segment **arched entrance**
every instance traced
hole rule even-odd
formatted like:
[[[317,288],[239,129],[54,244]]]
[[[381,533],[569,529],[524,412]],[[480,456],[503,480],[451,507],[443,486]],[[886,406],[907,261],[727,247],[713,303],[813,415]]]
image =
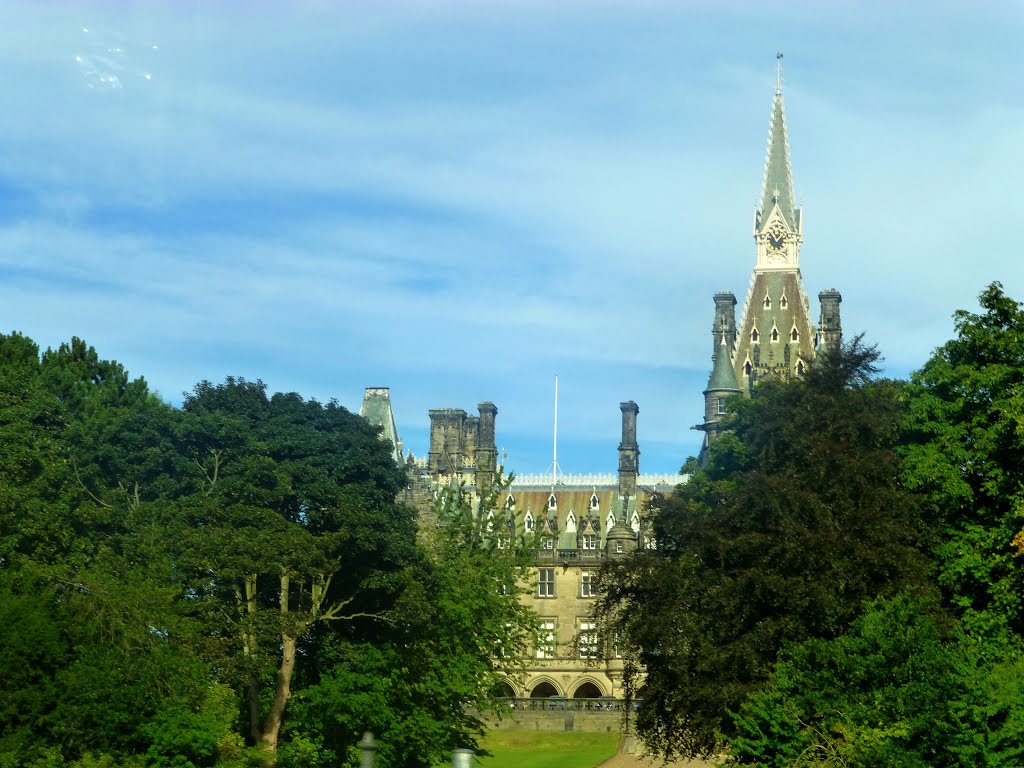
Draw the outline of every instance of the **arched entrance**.
[[[577,688],[573,694],[573,699],[596,698],[602,697],[603,693],[600,688],[592,682],[587,681],[583,683]]]
[[[531,690],[530,694],[530,698],[546,698],[560,695],[559,692],[552,683],[546,681],[542,681]]]
[[[512,684],[507,681],[502,681],[496,685],[496,695],[501,698],[516,698],[517,694]]]

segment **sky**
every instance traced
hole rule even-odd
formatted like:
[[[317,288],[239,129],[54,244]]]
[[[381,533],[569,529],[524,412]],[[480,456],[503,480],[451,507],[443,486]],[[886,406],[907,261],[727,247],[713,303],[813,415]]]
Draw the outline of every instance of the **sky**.
[[[794,184],[805,222],[801,269],[815,320],[819,290],[841,290],[844,332],[878,344],[889,376],[906,377],[953,333],[952,312],[977,307],[977,295],[993,280],[1024,300],[1019,228],[1024,197],[1024,4],[1017,2],[468,2],[7,2],[0,34],[5,73],[0,86],[0,330],[23,332],[46,349],[78,335],[177,405],[197,381],[239,376],[357,410],[366,386],[388,386],[405,448],[426,455],[429,409],[496,403],[498,443],[516,473],[549,472],[553,456],[554,377],[558,375],[558,466],[566,473],[615,472],[622,400],[637,401],[641,472],[675,472],[697,450],[711,353],[712,294],[729,289],[742,304],[755,260],[752,223],[760,192],[778,52],[784,52],[783,77]]]

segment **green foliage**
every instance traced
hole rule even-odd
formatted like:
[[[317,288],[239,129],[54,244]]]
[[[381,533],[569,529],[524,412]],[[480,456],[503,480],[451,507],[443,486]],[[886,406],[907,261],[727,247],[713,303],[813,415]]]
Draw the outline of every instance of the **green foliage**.
[[[981,313],[955,312],[956,334],[913,376],[906,432],[905,484],[927,496],[935,527],[943,536],[936,553],[939,582],[971,630],[994,637],[1006,632],[1024,637],[1024,564],[1014,543],[1024,524],[1024,357],[1024,306],[1004,295],[1001,285],[993,283],[980,295]]]
[[[960,632],[944,632],[934,617],[934,605],[913,597],[873,600],[845,634],[833,640],[810,639],[787,650],[765,689],[751,696],[734,718],[735,734],[730,740],[730,755],[737,763],[782,768],[794,766],[862,766],[866,768],[942,765],[1017,766],[1024,756],[1020,717],[1024,714],[1024,685],[1017,676],[1008,687],[1008,673],[1021,670],[1020,654],[996,668],[983,662],[981,649]]]
[[[751,400],[737,403],[726,434],[711,446],[705,468],[690,463],[691,481],[653,503],[658,550],[641,552],[621,566],[611,565],[602,576],[601,614],[624,631],[646,673],[646,694],[637,716],[637,729],[649,745],[666,755],[707,753],[715,749],[720,731],[729,729],[725,715],[764,684],[783,646],[813,637],[832,638],[845,631],[866,598],[891,594],[926,583],[927,561],[916,501],[902,486],[895,442],[904,404],[900,385],[872,379],[878,354],[856,340],[814,366],[804,378],[788,383],[762,382]]]

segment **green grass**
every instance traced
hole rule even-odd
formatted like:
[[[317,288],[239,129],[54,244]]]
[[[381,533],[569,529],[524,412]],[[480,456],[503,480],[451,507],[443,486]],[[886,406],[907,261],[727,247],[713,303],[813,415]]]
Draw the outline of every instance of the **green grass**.
[[[556,732],[496,729],[488,733],[480,744],[494,755],[477,761],[480,768],[592,768],[615,754],[620,736],[612,733]]]

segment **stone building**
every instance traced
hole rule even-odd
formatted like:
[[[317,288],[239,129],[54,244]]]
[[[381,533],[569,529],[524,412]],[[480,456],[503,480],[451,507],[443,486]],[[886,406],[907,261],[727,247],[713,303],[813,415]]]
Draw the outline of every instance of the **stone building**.
[[[631,401],[621,403],[622,434],[618,449],[618,474],[599,475],[517,475],[503,502],[513,521],[513,534],[534,533],[539,543],[526,599],[540,618],[542,628],[523,677],[507,681],[510,696],[521,698],[574,698],[621,697],[623,665],[613,646],[599,659],[592,611],[595,575],[604,561],[653,544],[645,515],[652,494],[669,492],[686,478],[680,475],[640,475],[640,450],[637,438],[638,405]],[[800,377],[817,356],[837,348],[841,340],[840,293],[832,289],[819,293],[820,313],[818,325],[813,323],[799,268],[800,249],[803,241],[802,210],[796,207],[790,164],[780,70],[774,96],[760,206],[755,210],[753,231],[756,261],[739,324],[736,320],[736,297],[729,291],[714,295],[712,371],[705,392],[705,419],[696,428],[705,432],[701,456],[719,433],[727,398],[750,395],[759,380]],[[495,438],[497,407],[483,401],[474,416],[459,408],[430,410],[430,448],[424,461],[406,460],[412,471],[411,501],[427,516],[436,488],[458,480],[474,491],[490,483],[498,466]],[[361,415],[384,428],[384,437],[396,445],[396,460],[403,460],[387,388],[367,388]]]
[[[773,102],[760,205],[755,211],[753,229],[756,259],[739,326],[736,322],[736,298],[732,292],[721,292],[714,295],[712,370],[705,393],[704,421],[695,427],[705,433],[701,457],[719,433],[726,400],[735,395],[749,396],[757,382],[768,378],[787,379],[801,376],[817,355],[838,347],[841,341],[840,293],[833,289],[819,292],[820,318],[817,327],[812,323],[810,305],[804,290],[799,264],[803,233],[803,212],[796,205],[789,154],[780,66]]]

